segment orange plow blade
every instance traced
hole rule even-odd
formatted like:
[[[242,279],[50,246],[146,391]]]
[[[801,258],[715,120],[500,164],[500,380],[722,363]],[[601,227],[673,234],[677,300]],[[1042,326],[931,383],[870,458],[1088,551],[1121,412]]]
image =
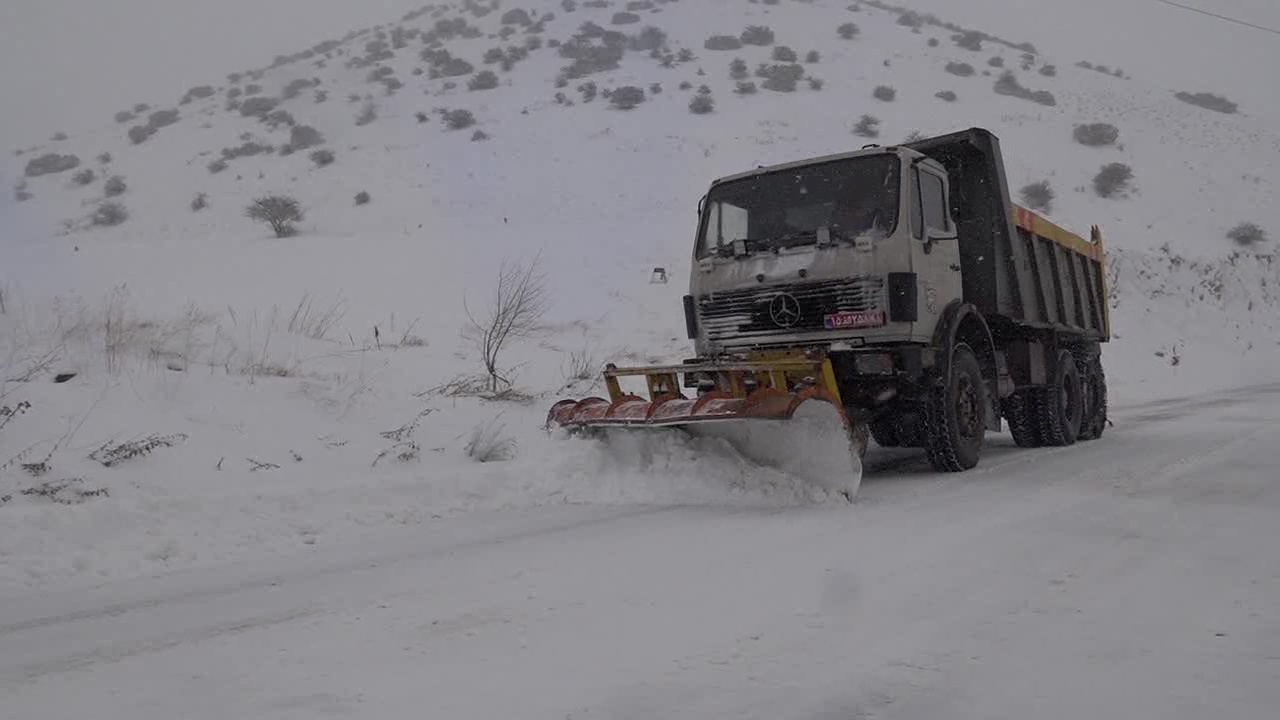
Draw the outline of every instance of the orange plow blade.
[[[739,454],[753,462],[778,469],[852,501],[861,483],[860,446],[851,424],[837,398],[821,387],[808,387],[792,391],[763,387],[741,396],[715,389],[692,399],[673,393],[659,395],[650,400],[634,395],[622,395],[615,401],[598,397],[560,401],[550,408],[546,425],[574,430],[618,428],[623,429],[675,428],[696,435],[726,440]]]

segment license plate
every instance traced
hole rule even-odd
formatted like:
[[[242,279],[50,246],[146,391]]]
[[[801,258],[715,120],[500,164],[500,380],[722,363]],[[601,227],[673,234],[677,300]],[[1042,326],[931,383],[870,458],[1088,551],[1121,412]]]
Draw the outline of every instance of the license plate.
[[[872,310],[874,311],[840,312],[826,315],[824,319],[825,328],[830,330],[879,327],[886,324],[885,314],[883,310]]]

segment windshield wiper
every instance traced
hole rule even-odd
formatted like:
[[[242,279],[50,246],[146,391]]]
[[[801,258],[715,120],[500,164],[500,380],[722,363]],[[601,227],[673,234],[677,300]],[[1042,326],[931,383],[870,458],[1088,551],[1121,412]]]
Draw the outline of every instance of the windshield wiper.
[[[776,251],[781,249],[806,245],[816,241],[817,231],[799,231],[781,235],[763,238],[746,238],[718,244],[712,253],[723,258],[735,257],[735,245],[742,241],[747,255],[764,250]]]

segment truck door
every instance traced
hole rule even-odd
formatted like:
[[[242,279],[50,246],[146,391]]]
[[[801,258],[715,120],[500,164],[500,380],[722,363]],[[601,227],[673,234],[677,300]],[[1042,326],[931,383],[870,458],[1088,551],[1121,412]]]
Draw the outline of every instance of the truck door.
[[[909,174],[909,212],[912,235],[912,268],[916,277],[917,320],[913,333],[917,340],[929,339],[942,312],[951,301],[962,297],[961,267],[956,225],[951,216],[946,175],[931,162],[914,163]]]

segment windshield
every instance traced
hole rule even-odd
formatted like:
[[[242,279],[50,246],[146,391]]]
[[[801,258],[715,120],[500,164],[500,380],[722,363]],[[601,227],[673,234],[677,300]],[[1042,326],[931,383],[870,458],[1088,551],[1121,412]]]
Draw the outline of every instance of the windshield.
[[[896,155],[882,154],[836,161],[765,174],[720,185],[711,190],[704,214],[697,254],[700,258],[715,253],[730,254],[735,240],[747,240],[748,251],[812,244],[816,241],[819,227],[829,227],[833,240],[850,239],[863,234],[891,234],[896,226],[897,218],[900,164]]]

